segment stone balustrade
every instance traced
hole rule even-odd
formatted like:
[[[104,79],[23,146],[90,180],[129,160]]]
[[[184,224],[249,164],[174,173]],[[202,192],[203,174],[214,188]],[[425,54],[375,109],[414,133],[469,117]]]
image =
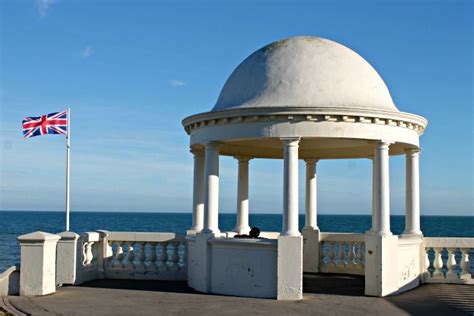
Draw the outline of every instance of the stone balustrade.
[[[427,283],[446,283],[469,284],[474,285],[474,280],[471,275],[473,263],[470,259],[470,255],[473,255],[474,249],[474,238],[449,238],[441,237],[437,238],[423,237],[424,255],[424,272],[422,278],[422,282]]]
[[[159,280],[186,280],[186,248],[185,235],[170,233],[119,232],[107,232],[104,237],[104,277],[111,279],[136,279]]]
[[[365,253],[365,243],[363,234],[341,233],[320,233],[320,259],[319,268],[321,273],[340,273],[349,274],[364,275]]]

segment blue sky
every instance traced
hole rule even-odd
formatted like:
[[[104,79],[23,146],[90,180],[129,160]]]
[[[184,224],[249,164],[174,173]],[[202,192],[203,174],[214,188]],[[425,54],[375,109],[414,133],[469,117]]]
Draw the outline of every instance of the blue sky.
[[[72,118],[71,205],[72,211],[165,211],[190,212],[192,201],[192,157],[188,150],[188,137],[180,124],[185,116],[211,110],[225,81],[235,67],[249,54],[270,42],[290,36],[313,35],[331,39],[350,47],[369,61],[383,77],[399,109],[428,117],[430,123],[422,139],[421,173],[422,215],[473,215],[473,8],[472,1],[275,1],[188,1],[126,1],[6,0],[1,2],[0,153],[0,210],[64,210],[65,142],[63,136],[45,136],[24,140],[21,134],[22,117],[58,111],[70,105]],[[324,214],[369,214],[371,205],[371,167],[369,159],[319,162],[319,213]],[[252,160],[250,174],[250,208],[253,213],[281,212],[282,161]],[[220,211],[235,212],[237,162],[229,157],[221,157]],[[390,158],[392,214],[404,214],[405,166],[404,156]],[[300,163],[300,211],[304,213],[304,166]]]

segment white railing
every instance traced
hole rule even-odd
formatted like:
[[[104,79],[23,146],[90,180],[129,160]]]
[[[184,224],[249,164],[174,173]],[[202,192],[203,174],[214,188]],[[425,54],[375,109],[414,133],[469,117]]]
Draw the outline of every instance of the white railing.
[[[470,258],[474,249],[474,238],[447,238],[441,237],[435,238],[423,237],[424,247],[424,271],[422,279],[423,283],[448,283],[469,284],[474,285],[474,280],[471,273],[472,270]]]
[[[363,234],[341,233],[320,233],[320,259],[319,268],[321,273],[339,273],[364,275],[365,255],[365,238]]]
[[[186,252],[185,235],[170,233],[119,232],[107,232],[105,237],[106,249],[105,253],[104,268],[105,278],[124,279],[174,280],[186,280]]]

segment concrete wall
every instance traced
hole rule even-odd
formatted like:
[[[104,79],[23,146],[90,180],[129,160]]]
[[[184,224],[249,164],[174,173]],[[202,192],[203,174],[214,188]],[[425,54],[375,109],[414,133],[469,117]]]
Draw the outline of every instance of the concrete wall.
[[[277,244],[276,240],[261,240],[215,239],[210,241],[211,247],[210,255],[211,257],[211,293],[239,296],[269,298],[275,298],[277,295]]]

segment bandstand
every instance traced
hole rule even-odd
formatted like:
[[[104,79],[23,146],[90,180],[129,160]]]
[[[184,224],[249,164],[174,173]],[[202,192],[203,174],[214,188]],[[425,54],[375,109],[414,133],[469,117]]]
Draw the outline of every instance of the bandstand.
[[[332,41],[316,37],[293,37],[272,43],[256,51],[243,61],[228,78],[213,109],[184,119],[183,125],[190,138],[190,145],[194,160],[193,226],[188,235],[188,284],[196,290],[210,293],[285,299],[302,299],[302,272],[328,272],[365,274],[365,295],[383,296],[403,291],[417,286],[423,269],[421,250],[423,241],[420,225],[419,172],[419,139],[427,125],[427,120],[420,116],[398,111],[383,80],[369,63],[351,49]],[[329,234],[320,232],[317,224],[316,167],[320,159],[372,159],[372,227],[366,234]],[[282,228],[280,233],[262,233],[268,239],[246,240],[232,238],[235,233],[247,233],[249,229],[249,201],[248,186],[249,160],[258,159],[283,159]],[[220,232],[218,220],[219,206],[219,155],[236,157],[238,172],[237,212],[234,232]],[[389,156],[406,155],[406,224],[403,236],[392,235],[390,228]],[[300,234],[298,223],[298,162],[300,158],[306,162],[305,226]],[[323,244],[330,250],[323,259]]]
[[[397,110],[384,82],[370,64],[350,49],[332,41],[315,37],[295,37],[270,44],[255,52],[239,65],[226,82],[212,111],[187,117],[183,122],[194,158],[193,227],[187,232],[147,232],[95,230],[79,234],[70,231],[54,234],[39,231],[19,236],[21,264],[0,273],[0,297],[4,301],[6,295],[37,296],[54,294],[62,285],[78,285],[99,279],[144,280],[153,282],[184,281],[196,291],[237,296],[299,300],[303,297],[303,273],[329,273],[361,275],[365,280],[365,294],[371,296],[385,296],[409,290],[423,283],[444,283],[474,285],[471,256],[474,248],[474,237],[423,237],[420,227],[419,168],[419,138],[428,124],[425,118]],[[317,224],[317,163],[322,159],[356,159],[372,160],[372,224],[370,230],[362,234],[321,232]],[[240,239],[233,236],[249,232],[249,168],[251,159],[283,159],[282,227],[280,232],[262,232],[263,239]],[[235,157],[238,174],[236,224],[233,231],[228,232],[219,230],[219,155]],[[406,191],[405,228],[402,235],[391,234],[390,223],[389,159],[394,155],[406,155]],[[298,159],[306,161],[305,210],[305,226],[299,231],[298,215],[299,211]]]

